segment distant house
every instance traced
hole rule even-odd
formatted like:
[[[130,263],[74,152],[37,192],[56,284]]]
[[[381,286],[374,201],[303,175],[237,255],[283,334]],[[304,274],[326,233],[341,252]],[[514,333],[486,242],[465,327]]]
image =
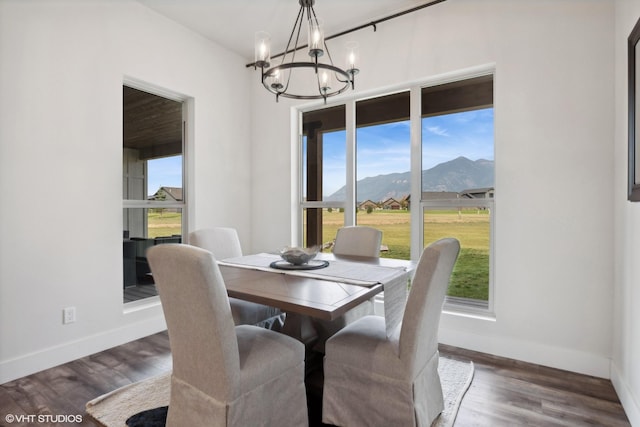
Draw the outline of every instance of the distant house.
[[[152,200],[168,202],[175,202],[182,201],[183,197],[183,189],[178,187],[167,187],[163,186],[158,189],[155,194],[149,196],[148,200]],[[161,208],[160,211],[171,212],[181,212],[181,208]]]
[[[179,201],[183,201],[183,189],[178,187],[168,187],[162,186],[157,190],[155,194],[149,196],[148,200],[161,200],[169,202]]]
[[[422,200],[445,200],[456,199],[460,197],[459,193],[451,191],[429,191],[425,192],[422,192]]]
[[[400,210],[402,206],[402,204],[393,198],[388,198],[381,203],[382,208],[386,210]]]
[[[408,194],[404,196],[400,201],[401,204],[404,209],[410,210],[410,194]]]
[[[373,209],[377,209],[379,207],[378,204],[368,199],[358,205],[358,209],[362,210],[366,210],[369,208]]]
[[[493,198],[494,196],[494,187],[488,187],[486,188],[468,189],[461,192],[460,194],[460,198],[476,199],[480,199]]]

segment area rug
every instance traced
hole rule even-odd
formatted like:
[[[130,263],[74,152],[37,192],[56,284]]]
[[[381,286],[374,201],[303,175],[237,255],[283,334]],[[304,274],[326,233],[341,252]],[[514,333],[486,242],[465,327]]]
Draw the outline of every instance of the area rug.
[[[166,407],[169,403],[170,383],[170,372],[159,376],[125,386],[90,401],[86,405],[86,410],[88,415],[105,427],[126,427],[129,419],[129,427],[157,427],[163,425],[163,419],[166,415]],[[444,410],[437,419],[433,421],[432,427],[449,427],[453,426],[460,404],[473,379],[474,367],[472,362],[462,362],[447,358],[441,357],[439,363],[439,369],[444,398]]]
[[[432,422],[432,427],[449,427],[453,426],[462,400],[472,381],[474,373],[474,366],[472,362],[462,362],[444,357],[440,357],[438,371],[440,376],[444,400],[444,411]]]
[[[171,372],[125,386],[91,400],[86,405],[87,414],[91,416],[97,422],[106,427],[125,427],[127,419],[140,412],[168,405],[170,394],[170,382]]]

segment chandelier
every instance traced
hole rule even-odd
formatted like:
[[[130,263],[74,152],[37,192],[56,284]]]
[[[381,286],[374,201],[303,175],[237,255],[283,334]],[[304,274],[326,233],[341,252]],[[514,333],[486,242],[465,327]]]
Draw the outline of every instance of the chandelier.
[[[340,94],[350,88],[354,89],[355,75],[360,71],[356,67],[358,43],[351,42],[346,45],[346,58],[347,69],[342,69],[335,65],[325,41],[322,23],[317,17],[313,7],[315,0],[299,0],[300,8],[284,52],[273,57],[281,57],[280,64],[272,66],[270,52],[270,35],[265,32],[258,32],[255,36],[255,56],[254,69],[261,69],[261,82],[268,91],[276,95],[276,101],[281,97],[306,100],[323,99]],[[302,45],[300,38],[302,31],[302,24],[307,20],[307,45]],[[296,58],[297,51],[307,48],[308,58],[304,57],[306,53],[298,53],[302,58]],[[321,62],[322,57],[326,62]]]

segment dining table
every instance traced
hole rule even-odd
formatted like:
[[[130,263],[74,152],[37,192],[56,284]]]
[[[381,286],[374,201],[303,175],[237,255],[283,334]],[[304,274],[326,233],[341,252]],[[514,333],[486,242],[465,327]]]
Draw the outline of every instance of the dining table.
[[[260,253],[218,260],[218,264],[226,285],[228,296],[278,308],[287,314],[281,331],[306,343],[313,334],[310,318],[330,321],[339,318],[348,311],[384,291],[384,314],[389,334],[401,322],[405,307],[409,282],[415,266],[411,261],[385,258],[352,256],[337,256],[331,253],[318,253],[316,257],[305,266],[294,266],[283,261],[279,254],[267,253]]]

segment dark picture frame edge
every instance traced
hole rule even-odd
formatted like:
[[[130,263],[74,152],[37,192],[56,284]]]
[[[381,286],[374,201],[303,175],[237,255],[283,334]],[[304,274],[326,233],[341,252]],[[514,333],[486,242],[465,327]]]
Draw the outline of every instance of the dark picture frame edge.
[[[640,40],[640,20],[639,18],[628,38],[628,136],[628,200],[632,202],[636,202],[640,201],[640,180],[636,180],[636,155],[638,151],[638,144],[636,132],[637,127],[636,122],[636,116],[640,109],[638,103],[640,100],[640,95],[636,93],[636,73],[638,69],[637,62],[640,58],[637,58],[636,49]]]

